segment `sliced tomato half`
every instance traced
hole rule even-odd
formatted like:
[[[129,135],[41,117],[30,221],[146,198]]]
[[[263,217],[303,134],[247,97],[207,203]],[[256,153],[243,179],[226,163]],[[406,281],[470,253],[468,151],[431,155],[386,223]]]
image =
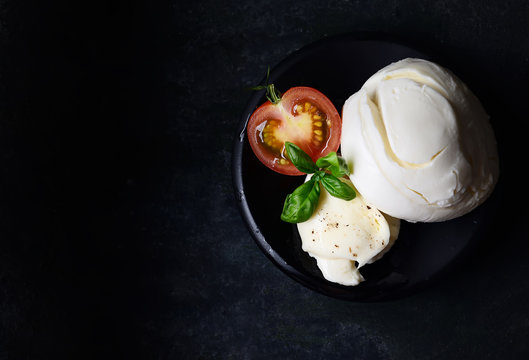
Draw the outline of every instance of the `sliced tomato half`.
[[[255,110],[248,122],[247,131],[249,142],[254,153],[262,163],[271,169],[279,173],[289,175],[303,175],[289,160],[285,150],[284,142],[289,141],[295,144],[305,151],[314,161],[332,151],[337,151],[340,144],[341,132],[341,118],[333,103],[323,94],[314,88],[306,87],[293,87],[283,94],[278,102],[274,104],[268,101]]]

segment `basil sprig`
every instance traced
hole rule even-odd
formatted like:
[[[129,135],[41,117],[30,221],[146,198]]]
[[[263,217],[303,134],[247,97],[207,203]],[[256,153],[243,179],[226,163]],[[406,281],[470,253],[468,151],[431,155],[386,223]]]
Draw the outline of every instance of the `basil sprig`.
[[[285,201],[281,217],[283,221],[291,223],[299,223],[308,220],[314,212],[318,204],[320,195],[320,184],[332,196],[349,201],[355,198],[356,194],[355,190],[349,185],[338,178],[350,174],[346,161],[334,152],[330,153],[324,157],[318,159],[316,163],[300,148],[296,145],[290,142],[285,142],[285,147],[288,157],[294,166],[302,172],[309,174],[314,174],[309,180],[294,190],[294,192],[288,195]]]

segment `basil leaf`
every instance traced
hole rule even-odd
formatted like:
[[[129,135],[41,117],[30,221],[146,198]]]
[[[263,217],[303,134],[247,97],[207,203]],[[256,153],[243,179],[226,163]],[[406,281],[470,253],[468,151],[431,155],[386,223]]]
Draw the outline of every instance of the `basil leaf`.
[[[356,197],[356,193],[354,189],[349,185],[347,183],[343,182],[333,175],[329,174],[325,174],[321,179],[322,186],[333,196],[345,200],[351,200]]]
[[[309,174],[313,173],[319,169],[310,157],[310,156],[306,154],[303,150],[296,145],[292,143],[287,141],[285,143],[285,147],[288,157],[292,163],[296,168],[302,172]]]
[[[336,152],[332,152],[324,157],[319,158],[316,162],[316,165],[320,168],[327,169],[331,171],[332,175],[339,178],[350,174],[350,172],[345,159],[337,155]]]
[[[291,223],[298,223],[303,222],[309,219],[318,205],[320,193],[320,187],[319,182],[312,178],[294,190],[294,192],[288,195],[285,201],[281,218],[283,221]]]

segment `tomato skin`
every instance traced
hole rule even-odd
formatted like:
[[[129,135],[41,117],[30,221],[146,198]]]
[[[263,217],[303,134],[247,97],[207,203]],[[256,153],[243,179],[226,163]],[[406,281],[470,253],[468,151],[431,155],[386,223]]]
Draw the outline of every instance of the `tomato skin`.
[[[317,90],[309,87],[293,87],[283,94],[279,103],[275,104],[268,101],[256,109],[249,119],[247,126],[247,134],[252,150],[260,161],[269,168],[279,173],[287,175],[304,175],[280,152],[279,148],[284,149],[284,142],[289,141],[297,145],[305,151],[314,161],[330,152],[339,150],[341,135],[341,117],[331,101],[323,94]],[[273,122],[272,128],[282,136],[274,136],[274,147],[266,146],[263,136],[263,126]],[[309,117],[318,114],[322,116],[323,121],[316,121],[311,118],[312,123],[307,125],[307,115],[303,115],[303,106],[307,103],[311,104],[311,111],[304,111]],[[304,129],[299,130],[295,125],[304,116],[305,122]],[[315,135],[319,129],[323,129],[323,134],[320,130],[320,135]],[[313,113],[312,107],[318,111]],[[314,127],[315,124],[321,128]]]

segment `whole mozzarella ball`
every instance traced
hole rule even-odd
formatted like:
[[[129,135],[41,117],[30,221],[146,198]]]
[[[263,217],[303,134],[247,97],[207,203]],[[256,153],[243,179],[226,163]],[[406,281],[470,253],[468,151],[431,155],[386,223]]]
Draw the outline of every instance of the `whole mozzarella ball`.
[[[412,222],[432,222],[448,220],[466,214],[482,203],[491,193],[497,181],[499,169],[496,143],[488,116],[479,101],[461,80],[447,70],[429,61],[418,59],[404,59],[382,69],[372,76],[357,93],[353,94],[344,104],[341,146],[342,156],[346,158],[352,171],[350,178],[355,186],[365,199],[386,214]]]

